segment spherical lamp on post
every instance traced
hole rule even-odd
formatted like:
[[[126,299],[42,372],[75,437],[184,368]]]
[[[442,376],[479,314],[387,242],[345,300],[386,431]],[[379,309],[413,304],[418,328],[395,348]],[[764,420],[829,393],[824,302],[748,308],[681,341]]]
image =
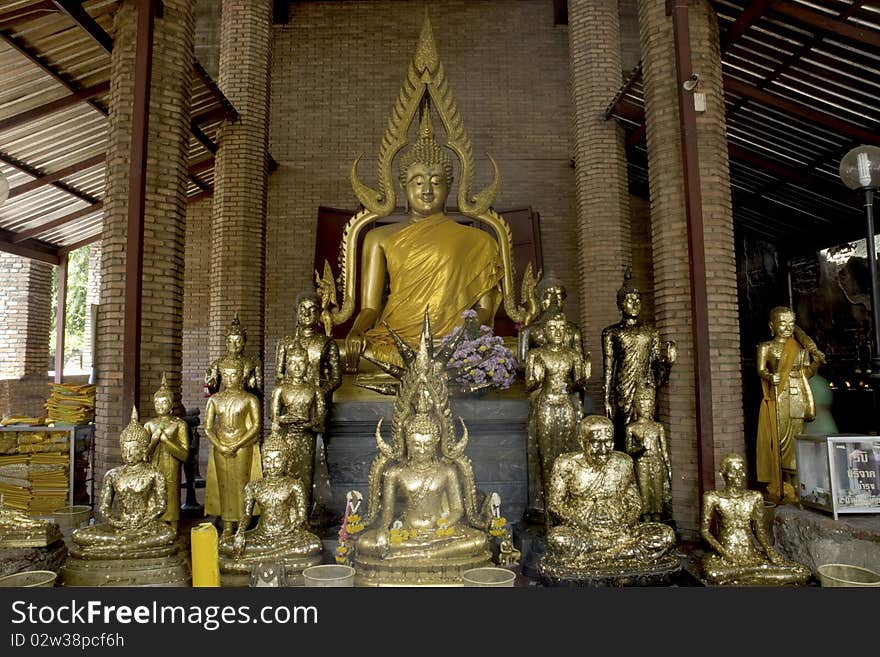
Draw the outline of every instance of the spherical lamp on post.
[[[860,189],[864,191],[866,217],[867,253],[871,295],[871,307],[873,338],[873,347],[871,361],[871,377],[880,377],[880,291],[878,291],[876,254],[874,236],[873,203],[874,191],[880,188],[880,147],[863,145],[850,150],[841,160],[839,171],[843,183],[852,190]]]

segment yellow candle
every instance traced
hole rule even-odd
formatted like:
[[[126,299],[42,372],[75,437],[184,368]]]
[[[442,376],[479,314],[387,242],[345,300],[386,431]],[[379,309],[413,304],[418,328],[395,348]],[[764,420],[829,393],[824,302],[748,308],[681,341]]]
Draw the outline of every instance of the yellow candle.
[[[211,522],[204,522],[191,529],[192,587],[220,587],[220,582],[218,556],[218,539],[217,530]]]

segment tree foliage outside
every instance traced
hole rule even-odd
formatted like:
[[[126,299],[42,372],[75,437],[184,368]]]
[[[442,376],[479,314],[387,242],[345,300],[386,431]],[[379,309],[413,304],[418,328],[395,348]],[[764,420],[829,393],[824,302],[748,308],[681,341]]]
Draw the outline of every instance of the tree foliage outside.
[[[88,245],[71,252],[68,257],[68,271],[67,288],[64,361],[66,362],[76,354],[81,354],[90,347],[86,342],[85,328],[88,310],[87,303],[89,258],[90,254],[90,246]],[[59,267],[54,267],[53,271],[50,343],[50,356],[53,360],[56,349],[57,299]]]

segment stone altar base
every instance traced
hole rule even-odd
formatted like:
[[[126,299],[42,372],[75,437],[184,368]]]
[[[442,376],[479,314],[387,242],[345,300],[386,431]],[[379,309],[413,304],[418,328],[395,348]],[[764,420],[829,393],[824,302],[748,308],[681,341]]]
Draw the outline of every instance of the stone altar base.
[[[537,567],[541,584],[545,586],[560,587],[614,587],[637,586],[671,586],[681,573],[682,569],[681,559],[677,556],[671,555],[665,557],[652,566],[645,567],[635,563],[631,565],[624,564],[614,568],[575,568],[557,563],[552,557],[545,554],[540,557]]]
[[[375,587],[436,586],[463,587],[463,573],[469,569],[493,565],[488,550],[484,555],[469,558],[445,559],[436,565],[426,565],[423,560],[396,559],[389,561],[356,555],[354,562],[355,572],[355,586]]]
[[[818,566],[827,563],[842,563],[861,567],[880,572],[880,514],[853,514],[839,515],[839,520],[834,520],[833,516],[814,509],[801,508],[796,505],[790,504],[776,507],[773,529],[776,541],[775,546],[785,557],[801,563],[811,569],[816,576]]]
[[[528,413],[528,398],[520,381],[507,390],[489,392],[480,397],[450,397],[457,439],[461,437],[461,426],[457,417],[462,416],[469,430],[469,442],[464,454],[471,459],[478,493],[498,492],[502,499],[501,513],[512,523],[522,516],[527,505],[526,425]],[[355,376],[345,375],[342,385],[335,393],[327,428],[324,435],[333,509],[341,514],[345,507],[345,495],[350,490],[359,490],[367,500],[369,469],[377,453],[375,431],[378,418],[383,418],[382,433],[386,441],[390,439],[391,421],[394,398],[354,386]]]
[[[77,555],[71,556],[61,569],[60,576],[62,586],[78,587],[82,586],[93,587],[129,587],[142,586],[187,587],[191,585],[191,576],[190,565],[183,550],[178,550],[169,555],[144,558],[114,559],[85,559]]]
[[[50,545],[43,547],[13,547],[0,549],[0,577],[28,570],[50,570],[58,573],[68,556],[68,549],[63,540],[57,540]]]
[[[219,560],[221,587],[246,587],[250,586],[252,568],[258,563],[264,563],[271,566],[279,561],[284,562],[286,587],[300,587],[304,586],[302,571],[306,568],[323,563],[323,555],[316,555],[311,557],[256,560],[250,562],[234,561],[220,555]]]

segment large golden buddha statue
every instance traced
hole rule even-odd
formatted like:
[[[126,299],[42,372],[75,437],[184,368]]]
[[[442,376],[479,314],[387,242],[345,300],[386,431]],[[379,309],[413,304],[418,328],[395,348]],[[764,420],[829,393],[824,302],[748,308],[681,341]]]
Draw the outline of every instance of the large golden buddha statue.
[[[351,172],[352,187],[364,208],[347,223],[340,252],[342,304],[332,309],[328,306],[335,302],[335,284],[328,265],[317,283],[325,304],[321,314],[327,326],[346,322],[354,312],[356,297],[360,300],[360,310],[345,341],[345,371],[355,372],[362,353],[372,359],[401,364],[386,325],[411,344],[418,340],[421,315],[428,306],[435,335],[444,337],[460,324],[462,311],[475,309],[482,324],[490,326],[502,299],[507,315],[524,326],[538,313],[534,292],[536,279],[527,268],[523,289],[527,305],[515,304],[511,233],[506,221],[490,208],[498,189],[498,171],[494,163],[494,180],[483,192],[471,192],[474,164],[471,144],[448,86],[427,16],[418,45],[384,136],[379,156],[379,190],[371,189],[358,179],[356,159]],[[451,159],[436,140],[431,115],[433,108],[446,130],[446,146],[459,157],[461,174],[457,194],[458,212],[491,228],[495,235],[459,223],[444,213],[453,180]],[[407,146],[409,128],[419,113],[418,140],[400,156],[398,178],[407,199],[409,217],[405,221],[374,227],[364,235],[360,269],[357,273],[357,246],[362,232],[395,210],[396,200],[392,170],[395,157]]]
[[[307,511],[305,490],[300,480],[286,474],[289,450],[281,436],[274,432],[262,445],[262,459],[263,479],[249,482],[244,489],[244,510],[234,537],[225,538],[219,545],[219,566],[225,584],[246,583],[254,565],[266,563],[283,563],[288,581],[300,579],[303,568],[321,563],[321,540],[306,529]],[[247,530],[257,503],[262,511],[258,524],[253,530]]]
[[[74,530],[69,559],[61,573],[65,585],[183,585],[189,577],[189,569],[186,561],[180,553],[175,531],[161,519],[167,505],[165,477],[159,469],[146,459],[151,436],[138,421],[137,412],[133,408],[131,421],[119,436],[123,465],[109,470],[104,477],[98,507],[98,516],[103,522]]]
[[[387,445],[381,435],[381,419],[377,425],[376,436],[379,453],[370,468],[368,514],[364,521],[368,528],[357,539],[355,562],[357,582],[366,585],[455,585],[461,583],[463,570],[488,564],[490,560],[488,527],[491,519],[478,513],[473,471],[464,451],[467,444],[466,426],[461,440],[455,442],[444,363],[433,359],[430,330],[425,320],[418,353],[403,375],[392,418],[392,443]]]
[[[701,521],[701,535],[714,552],[703,558],[704,575],[710,583],[720,585],[788,585],[805,584],[811,576],[811,571],[801,564],[784,559],[771,545],[763,520],[764,507],[762,495],[758,492],[746,489],[745,461],[740,455],[729,454],[722,460],[720,471],[726,487],[722,490],[710,491],[703,494]],[[717,533],[713,535],[711,528],[713,519],[717,519]]]
[[[675,542],[674,531],[664,523],[639,522],[641,501],[634,474],[632,459],[626,454],[613,450],[614,430],[611,419],[591,414],[581,421],[578,432],[582,450],[563,454],[557,458],[552,470],[546,503],[548,509],[559,522],[547,534],[547,549],[539,564],[539,572],[551,578],[576,580],[601,578],[606,575],[680,568],[679,560],[669,554]]]

